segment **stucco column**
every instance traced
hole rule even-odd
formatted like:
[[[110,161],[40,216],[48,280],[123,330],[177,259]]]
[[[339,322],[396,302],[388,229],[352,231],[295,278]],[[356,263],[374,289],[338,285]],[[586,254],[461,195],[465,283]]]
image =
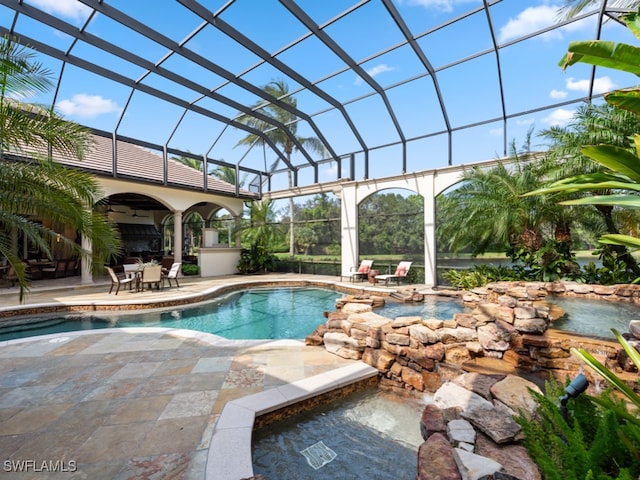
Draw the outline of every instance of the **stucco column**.
[[[425,284],[428,286],[435,286],[437,283],[436,260],[436,241],[435,230],[436,226],[435,211],[435,200],[432,186],[427,193],[422,196],[424,200],[424,267]]]
[[[183,211],[179,210],[175,210],[173,214],[174,224],[174,240],[173,244],[174,250],[174,263],[181,263],[182,261],[183,240],[182,215]]]
[[[341,202],[341,271],[343,275],[348,273],[351,267],[357,267],[358,263],[358,247],[359,243],[358,232],[358,218],[357,187],[354,185],[343,186],[339,195]]]
[[[84,235],[81,235],[81,247],[85,255],[81,259],[81,284],[93,284],[92,265],[92,243],[90,238]]]
[[[234,216],[235,228],[235,248],[241,248],[241,244],[242,224],[241,222],[242,220],[241,216]]]

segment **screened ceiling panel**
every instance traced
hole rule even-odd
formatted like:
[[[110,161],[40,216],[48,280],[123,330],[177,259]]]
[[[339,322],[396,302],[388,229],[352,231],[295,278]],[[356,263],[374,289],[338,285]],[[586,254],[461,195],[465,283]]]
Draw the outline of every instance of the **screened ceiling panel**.
[[[253,42],[269,52],[276,52],[309,31],[278,2],[251,2],[251,15],[247,15],[247,5],[242,2],[234,2],[219,16],[222,20],[241,32]],[[268,18],[272,28],[265,28],[264,20]]]
[[[558,10],[546,0],[444,0],[436,2],[391,0],[163,0],[161,9],[157,0],[0,0],[0,33],[10,34],[34,51],[35,58],[52,71],[53,91],[24,101],[52,104],[67,118],[87,126],[100,135],[121,136],[164,155],[163,147],[239,166],[249,185],[288,188],[287,169],[293,169],[292,179],[298,186],[343,178],[358,179],[488,160],[507,153],[510,142],[522,143],[531,127],[539,131],[552,125],[567,125],[576,109],[587,101],[601,101],[601,93],[635,84],[635,77],[606,69],[577,65],[564,72],[557,65],[571,40],[603,39],[637,44],[635,38],[615,19],[619,13],[597,5],[574,19],[560,22]],[[308,147],[303,138],[315,138],[324,148],[323,155]]]
[[[391,88],[386,92],[394,108],[394,112],[397,116],[403,132],[410,138],[419,137],[426,131],[433,132],[446,132],[446,126],[442,112],[438,102],[438,97],[431,77],[427,76]]]
[[[493,48],[491,33],[485,11],[481,10],[471,15],[463,18],[445,28],[437,29],[431,33],[418,39],[418,43],[428,57],[434,68],[438,69]]]
[[[309,36],[294,44],[278,55],[278,58],[288,66],[298,72],[304,77],[314,82],[333,74],[337,71],[347,68],[346,64],[333,52],[315,36]],[[323,61],[316,61],[321,58]]]
[[[502,118],[503,112],[498,72],[495,55],[488,54],[454,66],[442,71],[438,75],[444,99],[449,108],[447,109],[452,126],[459,127],[476,123],[489,119]]]

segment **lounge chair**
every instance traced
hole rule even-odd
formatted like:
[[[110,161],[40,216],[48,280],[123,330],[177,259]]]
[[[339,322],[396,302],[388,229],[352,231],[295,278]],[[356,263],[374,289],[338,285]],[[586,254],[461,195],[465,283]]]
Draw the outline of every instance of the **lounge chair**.
[[[182,263],[173,263],[170,268],[166,274],[163,273],[163,286],[165,278],[168,282],[170,287],[171,285],[172,287],[171,280],[174,279],[178,288],[180,287],[178,281],[178,276],[180,272]]]
[[[129,278],[124,275],[120,275],[116,274],[114,270],[110,267],[105,266],[105,270],[106,269],[111,279],[111,286],[109,291],[109,295],[112,291],[114,286],[116,286],[115,296],[117,295],[121,285],[129,284],[129,289],[131,289],[131,284],[134,280],[134,278]]]
[[[352,267],[348,275],[351,281],[351,282],[355,282],[356,279],[359,279],[361,281],[366,280],[373,264],[373,260],[362,260],[358,268]]]
[[[384,281],[387,287],[390,280],[395,280],[398,286],[400,284],[400,280],[405,278],[411,266],[412,262],[404,261],[399,263],[394,274],[387,274],[374,276],[376,281]]]

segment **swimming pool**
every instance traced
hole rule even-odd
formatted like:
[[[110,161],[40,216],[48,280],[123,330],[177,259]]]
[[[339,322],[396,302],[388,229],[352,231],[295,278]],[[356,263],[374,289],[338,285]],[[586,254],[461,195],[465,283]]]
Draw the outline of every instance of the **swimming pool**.
[[[332,289],[293,287],[259,288],[240,290],[197,304],[159,310],[104,312],[98,313],[31,317],[29,323],[0,328],[0,341],[37,335],[92,329],[122,327],[157,327],[189,329],[219,335],[229,339],[302,339],[311,333],[326,320],[323,315],[323,311],[335,311],[335,301],[345,295]]]
[[[312,333],[325,319],[323,315],[324,311],[335,311],[335,302],[345,295],[332,289],[313,287],[278,287],[274,288],[255,288],[235,291],[208,301],[196,304],[155,310],[106,312],[62,315],[58,314],[16,318],[23,323],[13,326],[0,327],[0,341],[54,333],[93,329],[121,327],[138,327],[142,326],[189,329],[219,335],[229,339],[301,339]],[[567,314],[553,323],[553,327],[566,331],[606,338],[614,338],[611,332],[612,326],[623,332],[627,331],[630,319],[640,319],[640,306],[634,303],[579,299],[568,297],[549,297],[548,302],[558,304]],[[472,311],[457,300],[426,296],[424,303],[399,303],[388,301],[384,307],[375,309],[376,313],[391,319],[401,316],[419,316],[423,318],[452,319],[457,312]]]
[[[218,335],[230,339],[302,339],[311,334],[321,324],[325,322],[324,311],[335,311],[336,300],[343,298],[344,294],[333,289],[314,287],[278,287],[274,288],[256,288],[240,290],[197,304],[153,310],[89,313],[62,315],[58,314],[24,318],[24,322],[19,325],[0,328],[0,341],[54,333],[105,328],[130,327],[156,327],[190,329]],[[428,318],[448,319],[464,308],[459,303],[428,298],[425,302],[411,310],[402,310],[403,304],[391,303],[375,312],[393,318],[402,315],[418,315],[418,309]]]
[[[373,388],[354,393],[345,398],[256,430],[253,436],[253,460],[254,474],[261,474],[268,479],[306,479],[321,480],[374,478],[380,480],[406,478],[415,478],[417,453],[419,447],[423,442],[420,432],[420,418],[427,399],[407,398]]]

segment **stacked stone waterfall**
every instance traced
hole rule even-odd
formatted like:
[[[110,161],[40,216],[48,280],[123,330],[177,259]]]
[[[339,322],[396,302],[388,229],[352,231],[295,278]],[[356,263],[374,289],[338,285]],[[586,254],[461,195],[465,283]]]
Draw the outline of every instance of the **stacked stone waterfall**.
[[[379,305],[384,299],[360,295],[352,302],[349,297],[340,301],[337,310],[327,314],[327,322],[306,339],[308,345],[324,345],[328,351],[348,359],[360,359],[378,369],[381,375],[381,386],[392,389],[434,393],[434,405],[427,408],[422,420],[425,441],[419,452],[418,479],[435,478],[446,479],[499,478],[539,479],[537,468],[518,444],[519,429],[512,416],[532,406],[528,390],[539,388],[521,377],[527,374],[554,377],[559,383],[583,370],[582,362],[571,355],[571,347],[584,348],[624,379],[628,371],[630,385],[637,379],[617,342],[580,336],[548,329],[552,321],[563,313],[544,301],[548,294],[586,295],[613,295],[622,298],[640,299],[640,288],[599,289],[563,282],[537,283],[498,282],[463,294],[462,302],[473,307],[472,313],[459,313],[449,320],[409,317],[387,318],[375,313],[371,305]],[[602,384],[602,380],[585,371],[592,385]],[[442,468],[441,476],[432,476],[435,468]],[[467,399],[469,404],[455,404],[459,399]],[[505,394],[504,385],[510,385],[509,394]],[[517,405],[504,396],[518,399]],[[439,418],[446,420],[436,428]],[[490,385],[479,390],[478,385]],[[476,442],[466,441],[473,436]]]

